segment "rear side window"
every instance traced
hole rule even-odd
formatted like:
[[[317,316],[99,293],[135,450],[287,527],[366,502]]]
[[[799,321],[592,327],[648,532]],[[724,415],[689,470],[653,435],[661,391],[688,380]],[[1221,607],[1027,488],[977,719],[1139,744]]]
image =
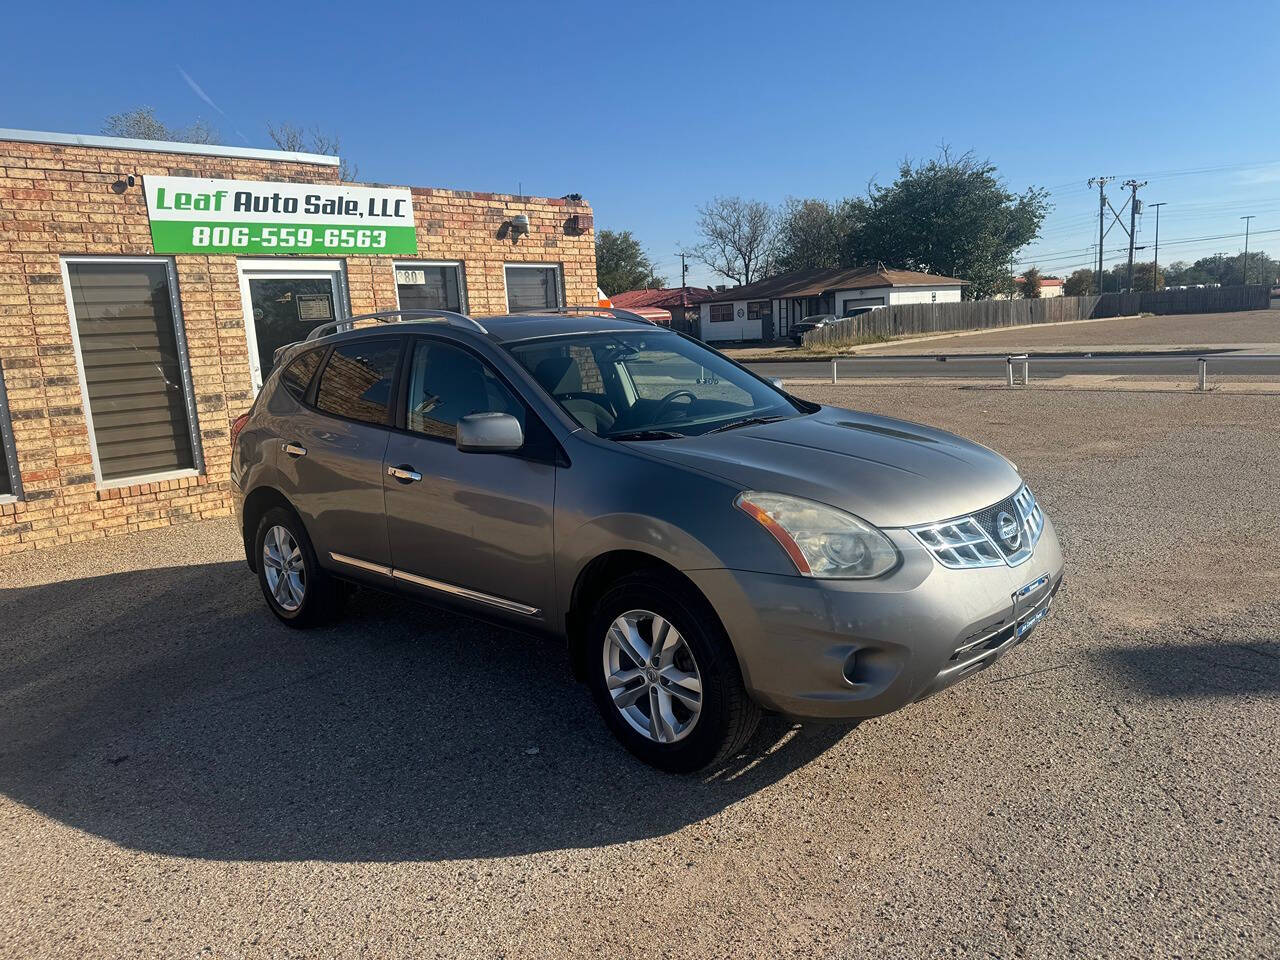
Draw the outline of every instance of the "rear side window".
[[[399,339],[377,339],[346,342],[335,347],[321,373],[314,404],[321,411],[354,420],[375,424],[387,424],[394,376],[400,357],[401,343]]]
[[[311,350],[301,355],[289,364],[281,374],[281,382],[289,392],[299,401],[303,400],[322,358],[323,350]]]

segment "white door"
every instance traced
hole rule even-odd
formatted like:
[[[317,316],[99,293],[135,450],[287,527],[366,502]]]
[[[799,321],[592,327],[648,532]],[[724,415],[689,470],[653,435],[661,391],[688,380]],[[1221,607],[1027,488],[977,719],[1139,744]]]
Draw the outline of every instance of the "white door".
[[[343,260],[240,260],[239,265],[240,284],[253,386],[255,393],[271,372],[273,355],[278,348],[305,339],[311,330],[325,323],[346,318],[350,314]]]

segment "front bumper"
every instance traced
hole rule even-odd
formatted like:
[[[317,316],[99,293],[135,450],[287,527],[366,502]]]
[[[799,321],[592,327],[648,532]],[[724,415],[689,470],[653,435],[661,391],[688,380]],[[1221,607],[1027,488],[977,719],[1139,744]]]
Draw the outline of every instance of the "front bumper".
[[[688,571],[717,610],[734,645],[748,690],[762,705],[796,717],[861,718],[882,715],[933,694],[988,667],[1028,637],[1047,614],[1063,579],[1063,561],[1054,528],[1048,518],[1032,557],[1017,566],[951,570],[940,565],[906,531],[887,531],[904,557],[903,564],[890,576],[873,581],[826,580],[729,570]]]

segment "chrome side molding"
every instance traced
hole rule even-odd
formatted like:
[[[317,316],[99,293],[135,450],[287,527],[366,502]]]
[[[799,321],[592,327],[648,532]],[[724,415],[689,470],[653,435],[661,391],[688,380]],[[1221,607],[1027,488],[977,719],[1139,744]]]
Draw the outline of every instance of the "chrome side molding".
[[[390,577],[394,574],[392,568],[331,551],[330,557],[334,562]]]
[[[407,572],[331,551],[329,555],[334,562],[377,574],[436,591],[530,617],[540,617],[541,609],[511,600],[420,576]]]

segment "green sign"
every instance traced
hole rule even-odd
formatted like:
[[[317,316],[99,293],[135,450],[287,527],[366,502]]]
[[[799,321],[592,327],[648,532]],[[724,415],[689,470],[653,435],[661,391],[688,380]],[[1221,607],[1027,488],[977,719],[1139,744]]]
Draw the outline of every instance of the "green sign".
[[[314,254],[333,255],[416,254],[418,250],[410,190],[403,188],[383,188],[146,176],[144,183],[155,253],[180,253],[282,255]]]

